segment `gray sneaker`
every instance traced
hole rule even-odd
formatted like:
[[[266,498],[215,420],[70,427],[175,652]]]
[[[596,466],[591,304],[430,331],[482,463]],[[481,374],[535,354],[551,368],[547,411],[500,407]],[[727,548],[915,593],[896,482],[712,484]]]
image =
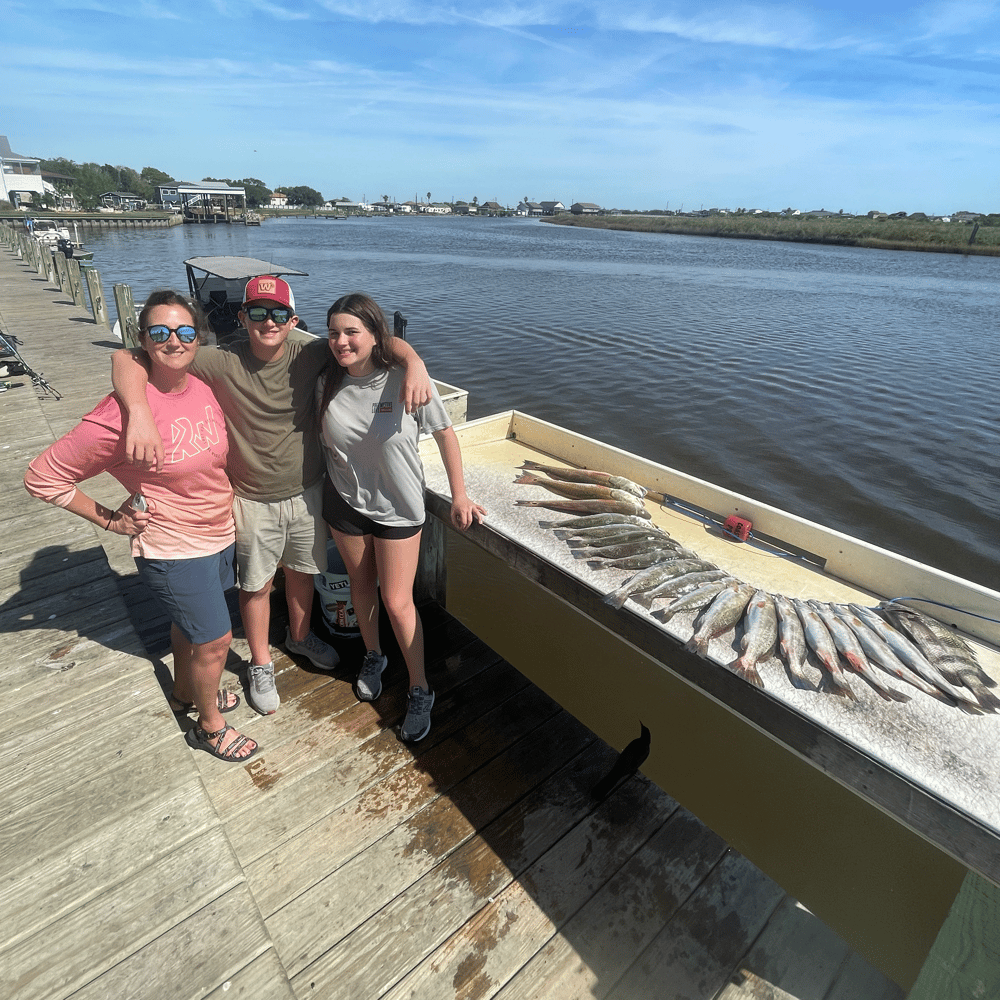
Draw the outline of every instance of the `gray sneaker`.
[[[378,698],[382,690],[381,675],[387,665],[387,658],[376,651],[369,650],[366,655],[354,686],[354,693],[360,701],[373,701]]]
[[[279,707],[279,696],[275,687],[273,661],[263,665],[249,665],[247,672],[249,686],[247,697],[251,705],[258,713],[266,715],[273,714]]]
[[[431,710],[435,700],[435,696],[432,690],[425,691],[416,685],[411,688],[408,697],[408,706],[406,715],[400,731],[400,736],[403,741],[411,743],[419,741],[427,736],[431,727]]]
[[[310,630],[302,641],[298,642],[292,639],[290,630],[286,629],[285,646],[286,652],[307,657],[318,669],[331,670],[339,663],[339,656],[334,648],[322,640]]]

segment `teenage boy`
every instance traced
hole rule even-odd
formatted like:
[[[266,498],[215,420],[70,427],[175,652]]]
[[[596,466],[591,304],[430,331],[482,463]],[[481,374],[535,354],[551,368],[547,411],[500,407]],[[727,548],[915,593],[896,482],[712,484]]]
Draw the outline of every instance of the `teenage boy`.
[[[271,715],[279,706],[269,642],[271,584],[279,562],[284,568],[289,621],[285,642],[287,652],[306,656],[320,669],[331,669],[339,661],[336,651],[312,632],[309,623],[313,603],[314,575],[325,570],[328,533],[322,517],[323,459],[315,423],[315,388],[317,377],[331,355],[326,341],[295,330],[297,321],[292,290],[283,279],[264,274],[248,281],[239,317],[249,336],[219,348],[200,350],[189,370],[211,387],[225,415],[229,441],[227,468],[235,493],[236,548],[242,622],[251,653],[248,699],[258,712]],[[147,363],[142,354],[120,349],[113,357],[113,385],[129,414],[125,451],[131,462],[162,470],[163,447],[146,402]],[[430,385],[424,364],[405,341],[393,340],[394,360],[408,369],[402,399],[408,411],[430,400]]]

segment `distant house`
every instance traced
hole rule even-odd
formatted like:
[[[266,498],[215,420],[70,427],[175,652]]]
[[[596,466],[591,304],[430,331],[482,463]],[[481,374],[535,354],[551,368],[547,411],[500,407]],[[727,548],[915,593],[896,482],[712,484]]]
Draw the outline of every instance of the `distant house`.
[[[288,197],[285,193],[276,191],[272,193],[269,207],[277,209],[283,209],[288,207]]]
[[[501,205],[495,201],[488,201],[479,206],[480,214],[496,215],[505,214],[506,210]]]
[[[438,204],[430,204],[423,207],[422,211],[428,214],[436,214],[440,215],[447,214],[452,214],[452,210],[450,205]]]
[[[570,210],[573,214],[582,215],[586,215],[597,214],[601,212],[601,207],[593,203],[578,203],[573,204]]]
[[[117,192],[113,191],[102,194],[99,199],[101,206],[108,209],[124,211],[136,211],[144,209],[147,203],[143,198],[130,192]]]
[[[521,202],[515,210],[515,214],[519,216],[540,216],[544,214],[542,207],[539,203],[531,202]]]
[[[344,212],[352,212],[367,211],[369,207],[365,204],[345,199],[333,199],[323,207]]]
[[[983,218],[983,214],[967,211],[960,211],[951,214],[951,221],[966,222],[971,222]]]
[[[6,136],[0,136],[0,198],[9,201],[14,208],[24,207],[30,205],[38,205],[42,195],[50,194],[58,197],[54,186],[43,178],[39,159],[28,157],[13,153]]]
[[[560,211],[565,211],[565,206],[559,201],[544,201],[540,203],[543,215],[550,216],[554,215]]]
[[[462,201],[457,201],[452,207],[453,214],[462,215],[467,215],[478,214],[478,209],[477,205],[467,203]]]
[[[814,210],[804,213],[805,215],[819,218],[840,217],[844,213],[821,209],[819,210]]]

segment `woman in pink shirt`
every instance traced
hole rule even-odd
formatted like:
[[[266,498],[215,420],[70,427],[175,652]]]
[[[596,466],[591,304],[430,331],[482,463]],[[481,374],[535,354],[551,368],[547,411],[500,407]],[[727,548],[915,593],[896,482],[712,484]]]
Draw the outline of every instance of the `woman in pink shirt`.
[[[210,388],[187,371],[200,345],[207,340],[207,323],[201,309],[176,292],[165,290],[152,293],[139,316],[141,344],[151,361],[147,398],[167,449],[162,473],[150,472],[129,463],[125,457],[124,412],[116,395],[109,395],[72,430],[31,462],[24,484],[31,495],[63,507],[106,530],[131,536],[132,554],[143,578],[170,615],[175,681],[170,705],[178,715],[197,708],[199,722],[185,734],[188,744],[227,761],[244,762],[256,753],[258,744],[226,724],[221,715],[238,707],[238,695],[218,689],[232,637],[224,590],[234,586],[234,529],[231,486],[225,472],[228,444],[224,416]],[[116,510],[108,509],[78,489],[79,483],[107,470],[130,494]],[[138,494],[145,500],[137,506],[132,501]]]

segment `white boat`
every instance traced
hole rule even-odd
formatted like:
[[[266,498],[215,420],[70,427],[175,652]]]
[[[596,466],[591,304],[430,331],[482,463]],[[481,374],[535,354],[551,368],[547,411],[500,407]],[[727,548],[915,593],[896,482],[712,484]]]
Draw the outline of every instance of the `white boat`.
[[[32,235],[38,243],[54,251],[58,250],[68,258],[72,258],[83,262],[91,261],[94,255],[92,250],[86,250],[80,240],[75,222],[72,236],[67,226],[59,226],[52,222],[42,222],[34,221]]]

